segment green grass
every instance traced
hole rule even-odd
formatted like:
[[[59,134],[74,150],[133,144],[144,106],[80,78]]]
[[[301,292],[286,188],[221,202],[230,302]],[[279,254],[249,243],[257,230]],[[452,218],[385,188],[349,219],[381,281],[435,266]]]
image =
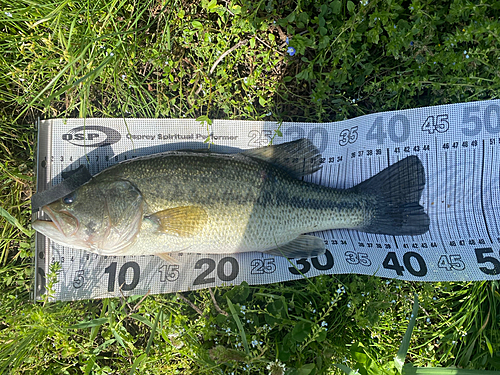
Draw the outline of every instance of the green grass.
[[[291,121],[334,121],[374,112],[499,97],[500,7],[496,1],[340,1],[200,1],[165,0],[161,1],[0,1],[0,289],[0,373],[132,374],[187,373],[280,374],[284,366],[288,374],[341,373],[334,363],[360,369],[360,373],[390,372],[409,322],[415,293],[419,296],[420,308],[405,361],[421,366],[500,370],[500,298],[498,282],[455,283],[420,283],[392,281],[366,276],[346,275],[254,287],[221,288],[214,291],[217,307],[208,290],[182,294],[64,303],[30,303],[31,270],[30,227],[30,198],[34,191],[33,159],[36,135],[34,124],[37,117],[178,117]],[[297,53],[290,57],[286,47],[293,47]]]

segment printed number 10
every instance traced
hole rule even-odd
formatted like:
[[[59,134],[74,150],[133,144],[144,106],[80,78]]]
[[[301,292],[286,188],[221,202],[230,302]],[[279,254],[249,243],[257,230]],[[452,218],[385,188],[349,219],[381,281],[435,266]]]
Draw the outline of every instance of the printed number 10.
[[[139,265],[135,262],[127,262],[121,266],[118,276],[118,284],[122,291],[129,291],[134,289],[137,285],[139,281],[140,273],[140,269]],[[117,266],[117,262],[113,262],[103,271],[109,275],[107,292],[113,292],[115,288],[116,272]],[[126,281],[126,275],[129,268],[131,268],[133,273],[132,280],[129,284]]]

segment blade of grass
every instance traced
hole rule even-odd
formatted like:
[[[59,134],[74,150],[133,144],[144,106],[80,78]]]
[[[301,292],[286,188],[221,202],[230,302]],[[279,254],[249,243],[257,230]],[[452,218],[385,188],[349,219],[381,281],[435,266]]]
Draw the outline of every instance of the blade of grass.
[[[93,342],[97,336],[99,329],[100,326],[95,326],[91,328],[90,341]],[[109,301],[109,299],[104,299],[103,301],[103,305],[101,310],[100,317],[101,319],[104,318],[107,308]]]
[[[334,364],[334,366],[335,366],[341,370],[346,374],[348,375],[352,375],[359,374],[358,371],[355,371],[348,367],[348,366],[341,364]]]
[[[0,216],[1,216],[8,222],[12,225],[13,225],[23,232],[25,235],[30,236],[31,234],[28,230],[23,227],[16,218],[11,215],[10,213],[0,206]]]
[[[116,340],[122,347],[126,349],[125,343],[124,342],[122,338],[116,330],[117,329],[111,328],[111,332],[112,332]]]
[[[131,314],[130,317],[137,320],[146,325],[150,327],[151,328],[153,328],[153,325],[150,320],[149,320],[143,316],[139,314]]]
[[[96,360],[95,356],[92,356],[91,358],[87,360],[87,363],[85,367],[84,373],[85,375],[89,375],[91,372],[94,366]]]
[[[71,329],[81,329],[99,326],[108,322],[109,322],[109,318],[96,318],[98,319],[93,319],[88,321],[84,321],[69,327]]]
[[[410,318],[410,321],[404,336],[400,347],[394,361],[396,368],[401,372],[403,367],[406,355],[408,350],[413,329],[414,328],[419,307],[418,298],[415,294],[415,300],[412,311],[412,314]]]
[[[148,354],[144,353],[143,354],[139,356],[139,357],[135,359],[132,365],[130,370],[129,375],[133,375],[135,372],[137,368],[145,359],[147,355]]]
[[[402,375],[456,375],[479,375],[483,374],[488,375],[499,375],[500,371],[477,370],[473,370],[452,368],[441,368],[431,367],[427,368],[419,367],[414,367],[410,364],[408,364],[403,367]]]
[[[243,344],[246,354],[248,355],[250,354],[247,340],[245,332],[242,324],[237,314],[233,304],[232,303],[229,298],[227,298],[227,302],[233,318],[234,319],[239,331]]]
[[[162,311],[160,310],[157,315],[149,337],[147,345],[145,350],[145,354],[148,355],[154,338],[159,321],[162,315]]]

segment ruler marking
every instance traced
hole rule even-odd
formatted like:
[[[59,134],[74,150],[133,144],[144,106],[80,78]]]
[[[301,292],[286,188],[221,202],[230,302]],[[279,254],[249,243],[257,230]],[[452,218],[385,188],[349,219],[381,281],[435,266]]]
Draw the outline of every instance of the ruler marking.
[[[449,186],[449,181],[451,177],[451,172],[454,171],[449,169],[449,157],[451,160],[452,156],[446,151],[445,164],[445,187],[444,191],[445,197],[444,202],[445,200],[445,223],[448,233],[450,239],[456,241],[460,237],[458,231],[458,227],[456,219],[452,221],[456,214],[454,206],[453,208],[453,212],[450,213],[449,206],[449,201],[451,201],[451,196]],[[449,224],[454,223],[453,227]],[[450,174],[450,178],[448,177]]]
[[[461,202],[462,210],[460,223],[460,227],[464,228],[467,233],[467,238],[471,237],[469,226],[467,218],[467,204],[469,203],[467,191],[467,177],[468,173],[467,155],[467,151],[464,150],[462,153],[463,159],[463,167],[462,171],[456,170],[456,173],[459,173],[462,178],[460,197],[459,201]],[[474,202],[474,198],[471,196],[470,202],[471,206],[469,210],[470,211],[474,212],[475,208]],[[474,176],[474,169],[472,172],[472,176]],[[458,182],[454,185],[458,185]],[[459,160],[456,161],[459,162]],[[457,209],[458,212],[458,206]]]
[[[492,146],[492,151],[491,153],[492,157],[495,161],[491,163],[490,186],[495,186],[496,195],[492,191],[490,194],[490,201],[492,201],[495,197],[500,200],[499,190],[500,186],[500,164],[498,161],[498,155],[494,152],[494,148]],[[495,226],[496,232],[496,236],[498,239],[499,231],[499,227],[497,217],[497,211],[492,209],[491,215],[493,219]],[[494,166],[498,166],[497,174],[495,175]],[[489,202],[492,204],[494,202]],[[496,183],[496,185],[493,184]]]
[[[434,183],[435,190],[434,194],[435,198],[434,205],[435,220],[434,221],[437,227],[437,234],[440,239],[442,247],[444,248],[445,253],[447,253],[447,247],[444,240],[442,236],[441,229],[440,220],[438,210],[440,203],[438,200],[439,198],[438,188],[440,180],[438,170],[438,166],[435,161],[434,166],[434,171],[435,185]],[[438,156],[438,150],[437,137],[434,137],[435,148],[435,153],[436,157],[435,160],[437,160]],[[430,169],[429,163],[427,160],[427,171],[431,170]]]
[[[346,189],[347,179],[347,171],[350,165],[351,169],[351,176],[353,176],[353,172],[352,167],[354,163],[351,163],[349,157],[348,159],[349,154],[349,150],[350,149],[346,148],[346,159],[344,164],[345,166],[344,172],[345,171],[343,182],[343,189]],[[353,250],[356,250],[357,248],[355,244],[355,241],[352,235],[351,230],[346,230],[346,232],[349,238]]]
[[[492,201],[495,197],[500,200],[500,197],[498,193],[499,192],[500,168],[500,164],[499,162],[495,160],[496,156],[496,152],[491,153],[493,161],[494,162],[490,163],[491,167],[489,186],[493,186],[496,181],[495,189],[497,191],[497,195],[492,192],[490,194],[490,201]],[[493,219],[494,222],[497,235],[496,236],[498,237],[499,230],[496,212],[497,211],[493,210],[491,215]],[[496,175],[495,176],[495,171],[493,169],[497,164],[498,166],[498,171]],[[490,202],[491,204],[494,202]],[[495,179],[497,176],[496,180]]]
[[[462,143],[448,149],[441,147],[451,138],[461,139],[460,129],[450,128],[447,133],[431,132],[411,135],[411,139],[418,138],[435,145],[435,150],[418,155],[424,164],[427,178],[423,203],[431,219],[431,227],[429,233],[415,240],[442,241],[436,249],[429,248],[427,263],[434,271],[420,279],[424,281],[457,280],[465,278],[472,280],[496,279],[478,272],[472,245],[450,247],[449,241],[488,239],[492,245],[499,235],[500,227],[500,213],[497,213],[500,199],[500,156],[497,156],[498,147],[486,138],[490,134],[481,134],[476,140],[482,142],[482,151],[477,147],[467,147]],[[94,255],[88,258],[85,251],[79,258],[79,251],[62,247],[48,241],[44,258],[39,259],[40,269],[47,273],[53,261],[60,261],[63,269],[60,275],[60,285],[56,285],[55,299],[70,300],[119,296],[118,286],[112,294],[106,290],[107,274],[103,280],[103,270],[113,260]],[[69,127],[57,120],[47,121],[55,126],[51,134],[56,141],[51,149],[55,160],[47,160],[47,172],[53,171],[53,177],[48,186],[57,184],[61,179],[60,172],[66,168],[72,169],[85,164],[96,173],[123,160],[133,158],[133,150],[126,150],[127,144],[121,143],[100,149],[81,149],[61,140],[60,133],[79,125],[79,121],[72,121]],[[315,180],[321,185],[334,183],[334,188],[349,187],[364,180],[376,170],[386,168],[382,145],[382,155],[378,154],[376,160],[359,156],[358,150],[373,148],[376,142],[359,138],[353,150],[345,148],[345,161],[336,161],[344,152],[335,144],[329,143],[329,150],[336,162],[320,172]],[[383,269],[380,265],[387,251],[396,251],[398,259],[414,249],[407,248],[406,242],[410,237],[372,235],[349,230],[344,233],[336,230],[320,234],[323,240],[349,238],[353,251],[370,251],[374,267],[378,264],[381,276],[398,278],[392,270]],[[155,270],[164,264],[153,255],[142,261],[133,257],[119,257],[119,267],[124,262],[136,260],[139,264],[141,273],[139,286],[123,294],[128,295],[147,292],[149,287],[144,285],[147,280],[157,280],[150,285],[152,293],[165,293],[193,289],[203,289],[205,285],[193,286],[192,281],[199,275],[193,269],[194,262],[201,258],[182,253],[184,260],[179,263],[183,274],[176,283],[159,282]],[[253,285],[295,279],[288,272],[288,266],[282,262],[277,262],[278,270],[274,275],[264,275],[262,279],[249,279],[243,272],[244,267],[250,270],[250,262],[255,258],[265,259],[265,255],[248,255],[243,259],[241,255],[235,257],[239,263],[241,272],[234,281],[246,280]],[[343,253],[350,248],[339,244],[338,262],[333,270],[317,271],[311,263],[310,276],[319,273],[345,273],[374,274],[361,265],[344,267]],[[442,254],[456,253],[461,251],[468,273],[452,272],[438,267],[437,262]],[[406,152],[394,153],[397,142],[386,138],[386,153],[387,165],[405,157]],[[366,248],[366,242],[394,243],[394,249],[390,249]],[[85,285],[80,289],[74,288],[77,272],[85,269]],[[203,254],[204,257],[219,261],[222,255]],[[426,115],[433,113],[423,109],[414,109],[415,113]],[[120,129],[118,121],[111,120],[106,125]],[[481,114],[491,102],[480,102]],[[329,128],[330,124],[319,124],[332,134],[336,130]],[[365,247],[359,248],[355,238],[363,239]],[[174,128],[191,124],[179,122],[173,124]],[[223,282],[217,278],[213,285],[232,284]],[[415,279],[406,272],[401,279]],[[111,151],[118,155],[110,155],[106,161],[105,155]],[[76,255],[75,261],[71,262],[71,255]],[[156,144],[156,149],[163,146],[169,146]],[[247,142],[242,138],[237,142]],[[387,125],[384,119],[384,130]],[[354,149],[355,155],[351,158]]]
[[[459,239],[463,236],[460,232],[460,230],[461,224],[458,224],[462,221],[458,218],[459,213],[457,211],[457,191],[458,179],[460,174],[456,169],[453,178],[453,216],[455,219],[456,226],[455,224],[458,234],[458,239]],[[456,166],[458,162],[458,152],[456,149],[452,157],[453,158],[455,159],[454,162]]]
[[[464,152],[463,155],[464,156],[463,161],[463,166],[464,172],[462,176],[463,180],[461,185],[463,186],[461,197],[463,218],[469,239],[472,236],[470,231],[469,228],[467,217],[467,209],[466,205],[467,201],[467,180],[468,182],[467,176],[466,169],[468,165],[467,162],[467,152]],[[473,212],[475,207],[473,200],[473,196],[471,200],[472,208]],[[473,157],[473,165],[475,161],[475,154]],[[474,176],[474,173],[471,174]]]
[[[489,230],[488,223],[486,218],[484,196],[484,175],[485,153],[485,142],[483,138],[482,143],[482,156],[481,171],[480,186],[480,190],[481,208],[485,226],[486,232],[490,241],[490,244],[494,244]]]
[[[481,210],[481,202],[477,203],[477,197],[475,194],[471,194],[471,198],[473,206],[471,211],[474,213],[473,218],[474,216],[474,220],[477,236],[480,237],[481,235],[478,230],[479,226],[479,213],[477,216],[476,213],[480,208]],[[473,168],[472,178],[467,180],[471,181],[475,181],[477,172],[476,171],[476,166],[477,154],[475,148],[473,151],[473,160],[472,164]],[[484,223],[486,223],[486,219],[483,215],[484,219]],[[482,174],[481,172],[481,179],[483,179]],[[484,155],[483,153],[483,157],[484,159]],[[464,164],[467,165],[467,163]],[[465,192],[467,191],[466,189]]]
[[[445,176],[444,183],[443,195],[444,211],[443,209],[444,217],[444,224],[446,229],[448,233],[448,237],[452,239],[452,236],[450,232],[450,230],[447,224],[448,223],[447,210],[447,195],[448,183],[447,185],[448,177],[448,173],[447,164],[448,154],[445,150],[444,157],[444,171]]]
[[[386,168],[391,165],[390,156],[390,150],[388,146],[386,149],[386,163],[387,167],[385,167],[382,163],[381,168]],[[390,236],[397,250],[398,248],[399,250],[399,245],[396,236]]]

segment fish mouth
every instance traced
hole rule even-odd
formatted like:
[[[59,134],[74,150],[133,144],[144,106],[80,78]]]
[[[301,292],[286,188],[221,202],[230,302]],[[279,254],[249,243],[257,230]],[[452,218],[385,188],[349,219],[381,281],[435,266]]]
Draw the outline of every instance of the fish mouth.
[[[69,237],[75,235],[79,228],[79,222],[77,218],[69,212],[65,210],[58,211],[57,215],[49,206],[42,207],[43,212],[48,215],[50,220],[46,221],[48,225],[51,222],[56,229],[62,234]],[[71,233],[65,233],[62,223],[63,221],[69,224],[70,227],[74,228]],[[64,226],[68,228],[68,225]]]

